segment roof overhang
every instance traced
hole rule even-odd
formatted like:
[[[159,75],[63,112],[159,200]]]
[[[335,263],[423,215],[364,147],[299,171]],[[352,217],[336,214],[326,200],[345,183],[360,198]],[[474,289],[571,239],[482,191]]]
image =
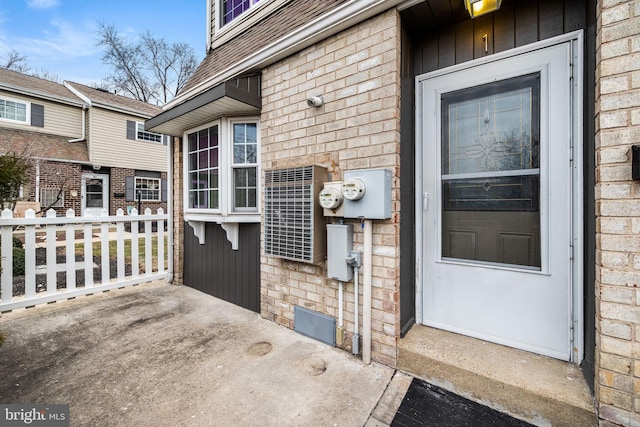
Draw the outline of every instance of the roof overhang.
[[[145,130],[181,137],[185,130],[196,127],[217,117],[229,114],[252,114],[259,113],[261,108],[260,83],[260,75],[253,75],[229,80],[219,84],[161,113],[145,122]]]
[[[86,105],[80,100],[76,100],[55,95],[40,91],[17,86],[6,83],[0,82],[0,90],[17,93],[23,95],[29,96],[33,96],[55,102],[79,107],[83,107]]]

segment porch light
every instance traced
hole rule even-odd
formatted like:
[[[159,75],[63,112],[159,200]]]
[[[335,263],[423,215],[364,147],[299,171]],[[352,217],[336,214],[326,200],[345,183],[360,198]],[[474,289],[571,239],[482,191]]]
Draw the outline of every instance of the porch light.
[[[484,14],[498,10],[500,8],[502,0],[464,0],[465,7],[470,14],[471,18],[475,18]]]

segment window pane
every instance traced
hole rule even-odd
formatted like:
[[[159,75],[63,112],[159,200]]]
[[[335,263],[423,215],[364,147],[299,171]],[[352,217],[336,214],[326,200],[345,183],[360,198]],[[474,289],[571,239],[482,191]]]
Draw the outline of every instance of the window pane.
[[[218,167],[218,149],[217,147],[209,150],[209,167],[216,168]]]
[[[233,128],[234,150],[234,164],[251,163],[257,163],[257,127],[255,123],[248,123],[246,124],[234,124]]]
[[[208,130],[203,130],[198,132],[198,150],[204,150],[204,149],[208,148],[209,140]]]
[[[218,189],[219,185],[219,180],[218,171],[212,171],[208,178],[209,178],[208,184],[208,188]]]
[[[189,184],[189,188],[192,189],[196,190],[200,188],[199,183],[200,182],[198,173],[190,173]]]
[[[208,205],[207,199],[206,197],[207,193],[203,191],[198,191],[197,196],[198,194],[198,206],[196,206],[202,208],[206,208],[210,207]]]
[[[443,139],[449,142],[443,146],[442,169],[443,174],[477,173],[497,171],[539,168],[538,152],[539,148],[539,130],[537,126],[537,114],[533,114],[532,103],[537,102],[538,94],[535,86],[537,74],[526,78],[524,87],[516,82],[487,85],[443,96],[443,128]]]
[[[236,207],[246,207],[247,205],[246,195],[246,191],[242,189],[236,189],[235,194]]]
[[[24,104],[17,104],[16,109],[16,120],[22,121],[26,121],[26,105]]]
[[[15,104],[14,102],[10,102],[8,101],[6,106],[6,110],[7,118],[15,120],[16,116],[15,115]]]
[[[222,13],[223,15],[222,20],[223,24],[227,24],[237,17],[245,11],[249,9],[252,3],[257,3],[257,0],[222,0]]]
[[[257,202],[256,195],[257,191],[256,184],[257,180],[256,175],[256,168],[243,168],[234,170],[234,208],[253,208],[257,207]]]
[[[197,148],[197,143],[198,137],[197,133],[193,133],[188,135],[188,148],[189,152],[192,152],[196,150]]]
[[[209,208],[211,208],[215,209],[219,208],[219,196],[218,198],[219,191],[217,190],[210,190],[210,203]]]

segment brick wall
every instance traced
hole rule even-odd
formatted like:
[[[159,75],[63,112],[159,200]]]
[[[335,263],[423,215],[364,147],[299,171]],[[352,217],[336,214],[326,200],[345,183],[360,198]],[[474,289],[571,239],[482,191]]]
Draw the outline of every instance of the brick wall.
[[[127,176],[135,176],[135,169],[115,168],[111,168],[110,175],[110,215],[115,215],[117,210],[122,208],[126,215],[128,205],[129,206],[134,206],[137,210],[138,206],[137,201],[128,200],[124,197],[125,191],[125,181]],[[146,208],[150,208],[155,214],[159,208],[163,208],[166,214],[166,202],[141,201],[140,215],[142,214]],[[161,179],[166,179],[167,175],[166,172],[161,172]]]
[[[597,217],[596,260],[597,335],[596,340],[596,396],[603,425],[640,425],[640,182],[631,180],[631,145],[640,143],[640,1],[600,0],[597,7],[597,31],[596,74],[598,83],[596,89],[596,213]]]
[[[25,186],[25,194],[27,201],[35,201],[36,176],[39,172],[39,186],[40,190],[47,189],[57,193],[62,190],[61,196],[64,206],[52,208],[56,211],[56,216],[64,216],[68,209],[73,209],[78,216],[81,208],[81,165],[76,163],[58,162],[33,159],[31,174],[28,182]],[[41,198],[42,209],[46,208]]]
[[[173,183],[168,184],[173,186],[173,221],[174,263],[173,283],[177,285],[184,284],[183,278],[184,276],[184,236],[185,230],[183,204],[183,155],[182,142],[181,138],[173,138]],[[186,232],[192,232],[190,229]]]
[[[342,180],[344,171],[367,168],[387,168],[393,171],[393,218],[385,221],[374,221],[373,233],[372,290],[372,359],[395,367],[397,341],[399,334],[399,207],[400,76],[399,72],[400,56],[399,16],[392,10],[325,40],[263,70],[262,81],[263,106],[261,118],[262,170],[317,164],[326,165],[334,180]],[[338,318],[337,282],[326,278],[326,266],[293,262],[263,255],[261,259],[261,316],[288,327],[293,328],[294,307],[298,305]],[[353,282],[345,285],[345,349],[350,349],[353,330]],[[324,105],[319,108],[307,107],[306,98],[316,95],[323,95]],[[362,252],[363,234],[357,225],[354,229],[354,249]]]

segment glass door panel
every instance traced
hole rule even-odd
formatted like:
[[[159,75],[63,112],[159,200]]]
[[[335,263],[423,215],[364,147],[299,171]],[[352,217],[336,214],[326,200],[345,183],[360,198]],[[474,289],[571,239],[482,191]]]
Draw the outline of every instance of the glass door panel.
[[[442,242],[441,253],[443,259],[458,259],[482,263],[495,263],[521,266],[537,269],[541,268],[540,211],[540,73],[536,73],[448,93],[442,95],[441,177],[442,199]]]

